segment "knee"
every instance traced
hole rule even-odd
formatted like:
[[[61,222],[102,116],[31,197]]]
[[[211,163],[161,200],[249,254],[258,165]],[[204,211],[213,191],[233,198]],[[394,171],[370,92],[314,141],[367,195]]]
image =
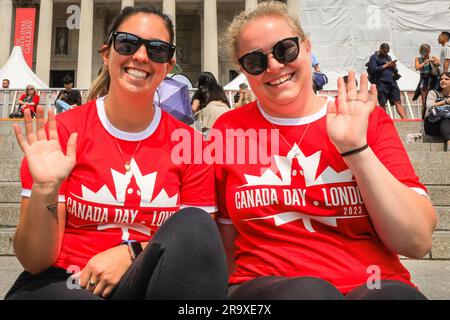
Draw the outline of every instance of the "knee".
[[[279,299],[284,300],[343,300],[344,296],[339,292],[339,290],[330,283],[324,280],[319,278],[307,277],[299,277],[297,278],[290,278],[280,282]]]

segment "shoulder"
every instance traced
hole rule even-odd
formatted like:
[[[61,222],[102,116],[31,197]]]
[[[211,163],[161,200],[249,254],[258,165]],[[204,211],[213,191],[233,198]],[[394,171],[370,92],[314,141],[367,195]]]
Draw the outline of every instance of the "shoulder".
[[[62,113],[56,115],[56,119],[59,126],[66,128],[70,132],[78,131],[83,127],[88,127],[93,120],[97,115],[97,109],[96,100],[93,100],[86,103],[75,108]]]
[[[237,128],[244,127],[249,125],[249,120],[255,121],[260,115],[257,105],[256,100],[250,103],[236,109],[233,109],[221,115],[215,122],[214,127],[218,129],[223,128]]]

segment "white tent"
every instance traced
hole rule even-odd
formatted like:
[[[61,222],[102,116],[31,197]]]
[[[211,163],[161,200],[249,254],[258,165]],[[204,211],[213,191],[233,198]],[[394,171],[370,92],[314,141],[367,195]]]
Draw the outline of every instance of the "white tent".
[[[22,89],[31,84],[37,89],[48,89],[48,87],[29,67],[25,61],[23,56],[22,51],[20,46],[15,46],[12,51],[11,55],[6,63],[0,70],[0,79],[5,79],[5,78],[10,80],[10,89]]]
[[[246,83],[248,86],[248,81],[244,74],[242,73],[241,73],[234,79],[231,82],[224,86],[224,90],[239,90],[239,85],[243,83]]]

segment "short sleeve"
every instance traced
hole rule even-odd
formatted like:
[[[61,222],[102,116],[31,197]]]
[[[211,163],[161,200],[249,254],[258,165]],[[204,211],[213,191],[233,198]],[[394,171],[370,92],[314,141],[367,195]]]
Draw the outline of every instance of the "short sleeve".
[[[450,58],[450,47],[449,45],[445,45],[444,48],[444,58],[445,60],[449,60]]]
[[[368,136],[368,142],[376,156],[396,179],[413,190],[422,195],[427,196],[427,190],[424,185],[420,182],[418,177],[415,172],[405,148],[399,136],[396,128],[392,120],[388,116],[385,111],[378,107],[377,107],[370,117]]]

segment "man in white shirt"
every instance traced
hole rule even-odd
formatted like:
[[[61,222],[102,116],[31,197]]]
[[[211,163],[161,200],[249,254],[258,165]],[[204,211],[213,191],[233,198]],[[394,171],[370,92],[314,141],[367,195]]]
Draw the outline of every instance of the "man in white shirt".
[[[440,57],[441,59],[441,71],[442,73],[450,71],[450,42],[449,44],[450,37],[450,33],[446,31],[443,31],[439,36],[438,41],[442,46]]]

